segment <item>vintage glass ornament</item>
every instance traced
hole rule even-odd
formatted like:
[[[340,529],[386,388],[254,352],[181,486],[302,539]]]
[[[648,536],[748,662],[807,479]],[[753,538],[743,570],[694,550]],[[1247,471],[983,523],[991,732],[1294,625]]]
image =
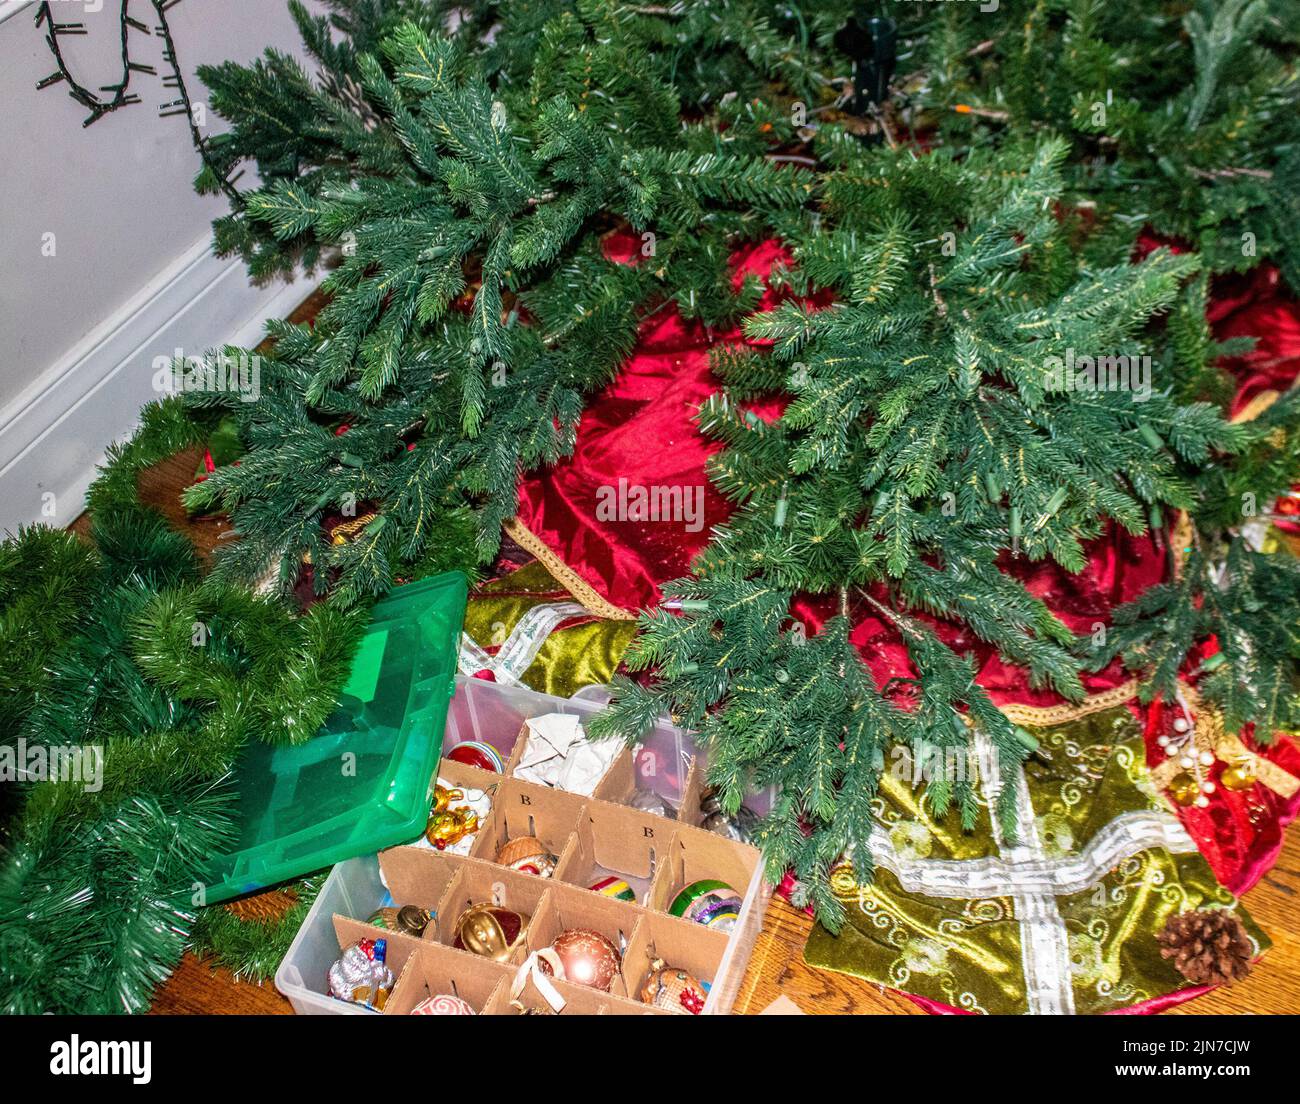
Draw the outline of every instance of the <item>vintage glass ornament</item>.
[[[369,917],[368,923],[386,930],[406,933],[417,937],[421,936],[433,916],[432,911],[414,906],[409,905],[398,907],[387,907],[379,909]]]
[[[492,745],[479,741],[465,741],[454,746],[446,757],[450,760],[491,772],[500,773],[504,772],[504,762],[500,753]]]
[[[690,884],[675,897],[670,907],[671,914],[720,931],[729,932],[737,921],[742,902],[735,890],[725,883],[717,880],[705,879]]]
[[[651,963],[651,970],[640,991],[640,1000],[645,1004],[678,1014],[697,1015],[704,1009],[707,993],[702,983],[688,972],[673,966],[666,965],[661,958]]]
[[[454,947],[504,963],[526,934],[529,920],[527,915],[489,903],[480,903],[467,908],[457,920]]]
[[[635,903],[636,899],[636,893],[625,879],[614,876],[607,876],[599,879],[590,885],[589,889],[602,895],[616,899]]]
[[[446,813],[454,801],[458,801],[464,799],[464,793],[462,789],[447,787],[438,782],[435,786],[434,802],[431,809],[431,813]]]
[[[364,939],[349,945],[327,972],[331,995],[339,999],[363,1005],[382,1012],[394,982],[393,975],[386,965],[387,940]]]
[[[668,819],[676,819],[676,811],[659,795],[652,790],[644,789],[637,789],[627,803],[630,808]]]
[[[549,878],[554,874],[556,859],[542,841],[531,836],[513,838],[499,848],[496,859],[497,863],[522,873],[529,874],[543,878]]]
[[[621,953],[610,940],[598,932],[588,929],[568,929],[561,933],[550,947],[538,953],[538,965],[541,972],[549,976],[557,976],[572,983],[587,986],[605,992],[609,991],[621,965]]]
[[[443,850],[478,831],[480,826],[477,814],[469,805],[461,803],[466,797],[462,790],[445,787],[440,784],[435,786],[435,799],[425,831],[425,838],[438,850]]]
[[[447,994],[440,994],[426,998],[418,1003],[411,1011],[410,1015],[459,1016],[477,1015],[475,1011],[468,1003],[458,996]]]
[[[383,907],[371,914],[367,921],[370,925],[390,931],[396,930],[398,908],[394,907]]]

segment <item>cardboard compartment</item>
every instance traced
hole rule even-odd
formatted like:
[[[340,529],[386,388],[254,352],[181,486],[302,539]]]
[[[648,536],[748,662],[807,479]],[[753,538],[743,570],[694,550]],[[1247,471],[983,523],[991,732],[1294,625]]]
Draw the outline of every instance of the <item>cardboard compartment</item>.
[[[520,777],[518,773],[529,752],[529,747],[533,737],[528,725],[528,720],[549,715],[574,716],[573,709],[551,709],[530,714],[521,727],[515,739],[512,753],[505,769],[507,775],[519,781],[554,789],[560,787]],[[620,748],[613,762],[601,777],[590,788],[590,793],[575,791],[580,796],[596,797],[621,759],[626,753],[626,748]],[[579,714],[576,719],[584,731],[589,717]],[[549,761],[548,766],[555,766],[563,760],[556,759]],[[544,740],[540,750],[545,752],[546,746]]]
[[[724,882],[740,900],[745,899],[759,863],[759,853],[755,850],[701,829],[679,826],[663,857],[650,896],[650,909],[665,913],[671,912],[674,901],[683,890],[697,882],[706,880]]]
[[[385,961],[394,978],[394,989],[389,994],[390,1000],[409,958],[421,947],[421,941],[415,937],[398,932],[381,932],[369,924],[350,917],[335,915],[333,921],[338,947],[334,960],[350,945],[364,939],[385,939],[387,944]],[[363,1011],[367,1011],[364,1007],[334,998],[329,992],[328,974],[320,979],[320,991],[326,998],[344,1006]]]
[[[666,852],[674,830],[672,823],[654,815],[594,800],[588,805],[556,871],[556,878],[565,883],[596,892],[595,886],[600,880],[612,877],[625,882],[635,895],[635,903],[645,905],[658,868],[660,854]]]
[[[600,933],[622,952],[630,943],[643,910],[631,905],[558,883],[553,882],[529,928],[526,949],[528,954],[551,946],[560,934],[569,929],[588,929]],[[627,997],[627,989],[620,970],[614,979],[609,993],[614,996]]]
[[[434,782],[462,792],[462,799],[454,801],[454,805],[464,805],[463,795],[469,791],[476,790],[487,794],[489,802],[495,802],[495,792],[504,779],[502,775],[444,758],[440,761]],[[475,842],[490,814],[490,808],[480,820],[480,828],[467,839],[459,839],[446,849],[448,853],[467,855],[472,851]],[[413,845],[433,847],[432,843],[423,838],[411,841]]]
[[[529,918],[529,924],[539,911],[550,881],[471,859],[456,860],[458,868],[439,904],[437,919],[425,930],[424,939],[453,948],[460,918],[467,909],[480,904],[491,904],[517,912]],[[518,950],[509,961],[522,961],[522,949],[526,936],[526,930],[517,941]],[[467,951],[456,951],[471,957],[478,957]]]
[[[427,910],[436,916],[441,901],[459,868],[457,857],[425,848],[404,846],[382,851],[379,856],[380,867],[394,906],[413,905]]]
[[[557,1014],[531,981],[525,981],[517,997],[512,995],[511,981],[507,980],[500,985],[483,1011],[485,1015],[519,1016],[528,1014],[547,1015]],[[566,1002],[558,1015],[577,1016],[605,1015],[613,1001],[609,996],[586,987],[557,982],[553,982],[555,988]]]
[[[482,1013],[498,988],[511,976],[511,968],[486,959],[460,953],[440,945],[426,942],[411,954],[385,1009],[385,1015],[406,1015],[423,1000],[441,995],[456,996],[467,1002],[477,1013]]]
[[[642,918],[624,955],[622,975],[631,999],[641,1001],[644,987],[659,960],[664,966],[687,972],[699,981],[706,997],[713,989],[729,945],[729,936],[700,925],[655,913],[646,913]],[[666,1014],[698,1014],[704,1010],[702,1003],[695,1011],[685,1007],[681,1013],[665,1008]]]
[[[560,791],[537,786],[507,778],[496,792],[491,817],[480,831],[471,852],[472,857],[489,862],[497,862],[502,847],[509,841],[527,837],[536,837],[558,861],[570,837],[578,827],[587,799]]]
[[[663,740],[631,749],[624,749],[594,791],[593,797],[614,804],[653,810],[651,803],[657,798],[664,817],[672,821],[679,818],[688,771],[682,767],[676,743],[665,747]]]

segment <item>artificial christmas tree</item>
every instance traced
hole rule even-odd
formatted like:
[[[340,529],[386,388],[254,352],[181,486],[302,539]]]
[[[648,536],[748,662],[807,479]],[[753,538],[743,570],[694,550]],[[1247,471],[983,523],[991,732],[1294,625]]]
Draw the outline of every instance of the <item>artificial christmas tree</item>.
[[[1243,270],[1269,259],[1281,267],[1293,287],[1300,286],[1297,195],[1300,88],[1293,67],[1300,34],[1300,7],[1292,0],[1210,0],[1132,7],[1087,0],[1014,0],[990,15],[974,4],[903,5],[903,35],[913,52],[914,72],[900,83],[903,101],[940,127],[943,144],[1015,146],[1050,131],[1067,138],[1071,146],[1067,176],[1070,202],[1082,202],[1100,231],[1091,249],[1129,244],[1144,227],[1191,244],[1211,272]]]
[[[1068,697],[1081,693],[1071,635],[996,564],[1002,550],[1080,570],[1085,542],[1111,517],[1134,532],[1197,500],[1196,472],[1252,445],[1283,469],[1265,427],[1232,426],[1198,397],[1216,348],[1206,337],[1193,257],[1162,254],[1130,267],[1116,243],[1067,207],[1068,146],[1010,142],[1001,150],[944,147],[922,158],[906,149],[863,147],[848,130],[825,122],[798,157],[784,153],[803,138],[770,104],[792,105],[800,89],[778,67],[767,72],[767,102],[674,125],[686,104],[667,83],[656,86],[658,21],[613,4],[556,12],[536,39],[542,56],[526,78],[498,52],[405,27],[384,46],[390,77],[375,59],[357,59],[372,123],[365,140],[408,152],[396,175],[358,155],[348,188],[279,181],[247,199],[245,215],[292,243],[305,232],[353,245],[330,285],[337,295],[314,334],[281,334],[282,360],[301,409],[317,411],[287,434],[283,410],[244,411],[249,440],[269,446],[192,491],[191,504],[229,507],[245,538],[218,569],[240,576],[281,558],[291,574],[301,552],[340,571],[335,596],[346,602],[383,589],[402,558],[420,554],[445,513],[473,510],[483,557],[514,510],[516,473],[568,453],[583,396],[603,384],[628,350],[637,321],[669,300],[717,328],[756,305],[753,281],[730,294],[724,258],[743,240],[776,233],[793,247],[793,265],[775,282],[802,296],[835,294],[830,310],[787,304],[745,322],[750,340],[777,343],[773,357],[720,351],[717,371],[732,391],[705,405],[700,425],[729,445],[710,474],[741,509],[699,562],[700,579],[671,591],[686,613],[651,618],[640,655],[668,679],[653,693],[627,684],[606,728],[633,737],[662,708],[702,730],[731,803],[754,781],[782,784],[787,797],[767,826],[773,870],[792,863],[815,884],[846,845],[865,842],[877,756],[895,741],[965,742],[964,712],[989,730],[1009,770],[1031,747],[987,703],[961,658],[909,615],[911,609],[958,620]],[[834,626],[798,659],[837,690],[829,699],[792,679],[780,629],[796,592],[853,593],[876,580],[893,582],[873,601],[907,634],[921,681],[921,709],[900,709],[851,676],[858,662]],[[1170,385],[1063,382],[1053,365],[1078,351],[1162,369]],[[381,520],[334,557],[319,538],[318,514],[345,496],[370,502]],[[650,254],[616,266],[602,254],[600,228],[621,222],[651,245]],[[795,399],[774,429],[743,413],[747,397],[786,391]],[[934,788],[940,809],[954,797],[973,820],[972,789]],[[1146,320],[1177,303],[1180,325],[1160,329]],[[1133,634],[1116,633],[1094,658],[1102,664]],[[628,97],[615,70],[648,74]],[[259,74],[226,72],[226,82],[257,86]],[[1168,650],[1182,658],[1196,641],[1184,632]],[[862,746],[840,748],[846,730],[860,733]],[[742,155],[709,154],[722,140]],[[591,76],[607,90],[593,105]],[[743,609],[743,626],[718,613]],[[1259,695],[1231,719],[1260,709]],[[741,709],[733,689],[756,697]]]

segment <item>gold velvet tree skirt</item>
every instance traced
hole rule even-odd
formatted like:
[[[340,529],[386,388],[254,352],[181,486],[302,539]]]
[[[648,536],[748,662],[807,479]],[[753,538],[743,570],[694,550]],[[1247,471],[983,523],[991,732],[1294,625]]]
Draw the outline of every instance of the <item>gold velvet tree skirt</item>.
[[[990,1013],[1103,1013],[1169,994],[1190,985],[1161,954],[1156,938],[1171,915],[1199,907],[1236,909],[1259,952],[1268,940],[1212,872],[1149,778],[1140,726],[1126,706],[1113,705],[1062,723],[1028,727],[1040,741],[1040,753],[1025,763],[1015,780],[1020,832],[1015,842],[1001,838],[986,813],[997,779],[979,748],[956,768],[975,770],[986,802],[977,831],[963,833],[955,811],[937,821],[922,803],[914,765],[886,772],[876,804],[880,826],[872,845],[875,879],[862,886],[847,863],[836,870],[834,887],[849,916],[838,937],[817,925],[805,949],[808,964],[851,974],[961,1010]]]

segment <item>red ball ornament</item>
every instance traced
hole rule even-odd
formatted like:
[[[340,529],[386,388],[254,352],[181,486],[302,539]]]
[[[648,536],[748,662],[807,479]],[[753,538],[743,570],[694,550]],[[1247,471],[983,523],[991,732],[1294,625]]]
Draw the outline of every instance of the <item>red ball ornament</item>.
[[[561,933],[550,947],[538,955],[538,967],[543,974],[550,976],[559,975],[562,980],[608,992],[621,966],[621,955],[613,943],[599,932],[586,929],[570,929]]]
[[[446,755],[447,759],[483,770],[501,774],[504,770],[504,761],[499,751],[489,743],[478,741],[465,741],[454,746]]]

